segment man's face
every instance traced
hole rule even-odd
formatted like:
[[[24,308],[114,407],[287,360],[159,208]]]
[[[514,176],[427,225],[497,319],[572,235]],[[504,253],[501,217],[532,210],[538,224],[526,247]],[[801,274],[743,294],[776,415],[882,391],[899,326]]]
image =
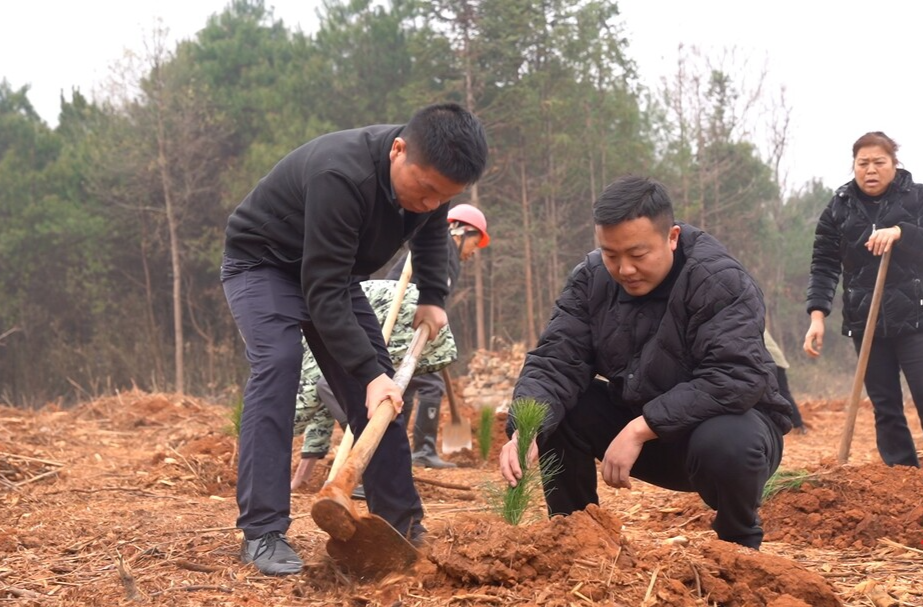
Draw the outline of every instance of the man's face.
[[[625,289],[628,294],[636,297],[648,294],[664,281],[671,269],[680,231],[679,226],[672,226],[666,236],[660,228],[648,218],[639,218],[622,222],[616,225],[596,226],[596,235],[601,248],[603,261],[612,278]]]
[[[465,190],[466,185],[453,182],[434,169],[408,162],[406,143],[401,137],[394,140],[390,154],[391,165],[390,170],[391,182],[398,201],[402,208],[415,213],[421,213],[433,211]]]

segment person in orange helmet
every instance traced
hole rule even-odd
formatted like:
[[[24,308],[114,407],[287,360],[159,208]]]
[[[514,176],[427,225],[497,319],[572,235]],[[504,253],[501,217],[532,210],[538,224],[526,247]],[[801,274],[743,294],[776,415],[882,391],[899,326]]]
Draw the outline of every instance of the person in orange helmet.
[[[441,458],[436,449],[441,404],[446,387],[440,373],[429,373],[413,376],[404,393],[404,415],[409,416],[415,397],[418,403],[413,423],[412,462],[414,466],[433,468],[449,468],[457,466]],[[490,242],[485,215],[481,210],[471,204],[459,204],[449,209],[447,217],[448,227],[448,286],[450,295],[456,284],[462,263],[472,258],[477,250],[487,247]],[[407,254],[400,257],[388,272],[387,279],[399,279]]]

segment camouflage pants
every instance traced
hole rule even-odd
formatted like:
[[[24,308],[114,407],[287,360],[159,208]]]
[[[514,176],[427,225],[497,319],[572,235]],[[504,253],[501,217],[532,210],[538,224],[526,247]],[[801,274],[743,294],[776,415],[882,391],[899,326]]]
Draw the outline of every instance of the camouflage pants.
[[[321,372],[309,348],[303,339],[304,353],[300,383],[296,399],[295,422],[295,435],[303,434],[302,457],[324,457],[329,450],[335,419],[318,395],[316,386],[321,377]],[[389,352],[393,365],[397,367],[409,348],[414,332],[412,326],[419,294],[416,286],[412,283],[407,286],[388,345]],[[416,375],[436,372],[447,366],[457,358],[457,348],[451,331],[447,325],[432,339],[425,346],[414,373]],[[387,280],[370,280],[362,282],[362,287],[373,308],[380,324],[384,323],[397,289],[397,281]]]

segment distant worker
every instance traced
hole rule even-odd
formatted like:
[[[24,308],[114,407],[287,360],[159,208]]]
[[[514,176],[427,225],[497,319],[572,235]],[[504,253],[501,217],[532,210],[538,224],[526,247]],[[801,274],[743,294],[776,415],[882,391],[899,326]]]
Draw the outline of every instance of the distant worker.
[[[300,461],[292,478],[291,486],[293,490],[310,479],[318,461],[324,458],[329,451],[335,422],[344,430],[348,424],[346,413],[333,395],[329,383],[325,381],[310,349],[304,344],[303,364],[295,411],[295,435],[303,435]],[[413,338],[414,330],[412,326],[419,295],[416,285],[409,283],[403,296],[387,347],[394,366],[398,366],[406,353]],[[415,374],[433,373],[448,365],[457,358],[456,344],[450,329],[446,324],[435,337],[426,343],[415,368]],[[368,280],[362,282],[362,288],[381,324],[385,322],[398,288],[398,282],[391,280]],[[356,497],[364,497],[364,492],[357,488]]]
[[[419,404],[414,422],[412,460],[414,465],[436,468],[455,467],[454,463],[443,460],[435,451],[441,402],[445,387],[438,371],[456,358],[454,337],[446,326],[434,342],[428,344],[404,393],[404,418],[410,415],[415,394],[419,395]],[[325,456],[329,450],[334,419],[345,425],[345,418],[340,405],[314,363],[311,353],[306,350],[298,399],[298,412],[296,416],[296,429],[303,431],[304,437],[301,460],[291,482],[292,490],[310,477],[317,461]],[[484,213],[470,204],[460,204],[449,209],[447,220],[448,277],[447,284],[450,295],[457,283],[462,262],[470,260],[477,249],[488,246],[490,238]],[[413,331],[407,319],[416,305],[416,286],[413,278],[400,308],[400,313],[387,346],[396,365],[408,347]],[[407,257],[404,253],[393,263],[385,281],[364,281],[363,288],[382,322],[395,291],[396,279],[400,277]],[[354,491],[353,497],[364,499],[364,487],[360,484]]]
[[[404,410],[405,416],[410,414],[415,395],[419,401],[413,423],[413,446],[412,461],[414,466],[433,468],[443,468],[456,467],[454,463],[443,460],[439,455],[436,448],[441,403],[447,387],[439,373],[414,375],[404,393]],[[472,259],[477,249],[488,247],[490,237],[487,231],[487,221],[483,212],[470,204],[459,204],[448,211],[448,247],[449,253],[448,280],[449,294],[453,291],[460,273],[461,263]],[[387,277],[395,279],[400,276],[406,255],[403,255],[391,267]]]
[[[825,332],[825,318],[831,313],[839,279],[843,274],[843,335],[851,338],[858,354],[861,347],[882,256],[887,250],[892,252],[864,380],[866,391],[873,405],[878,450],[886,465],[920,466],[915,444],[904,413],[904,401],[900,375],[902,370],[919,416],[923,423],[923,185],[915,183],[910,172],[898,168],[898,144],[882,132],[869,132],[859,138],[852,147],[854,179],[839,188],[820,216],[816,229],[807,298],[807,310],[811,319],[804,343],[804,351],[811,357],[821,356]]]

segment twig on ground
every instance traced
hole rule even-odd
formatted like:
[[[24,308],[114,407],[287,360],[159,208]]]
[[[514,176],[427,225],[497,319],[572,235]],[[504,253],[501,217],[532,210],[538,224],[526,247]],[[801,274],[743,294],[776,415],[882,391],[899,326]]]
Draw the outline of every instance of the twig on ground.
[[[117,568],[120,580],[124,588],[127,600],[143,602],[146,601],[146,598],[138,588],[134,577],[131,572],[129,565],[125,563],[123,557],[117,553]]]
[[[444,488],[465,491],[473,490],[471,486],[449,483],[432,479],[414,476],[414,481]]]
[[[158,596],[173,591],[185,591],[190,592],[197,591],[212,590],[227,593],[233,593],[233,589],[227,586],[217,585],[187,585],[183,586],[175,586],[157,591],[151,593],[151,596]]]
[[[178,567],[188,570],[197,572],[208,573],[218,572],[223,570],[223,567],[212,566],[196,563],[183,559],[177,559],[172,562]]]

